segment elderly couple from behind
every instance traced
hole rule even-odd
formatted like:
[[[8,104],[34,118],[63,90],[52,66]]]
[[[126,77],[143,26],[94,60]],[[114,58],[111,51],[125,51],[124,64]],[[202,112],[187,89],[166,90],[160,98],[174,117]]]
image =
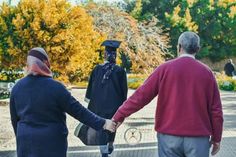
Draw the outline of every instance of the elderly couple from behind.
[[[141,87],[136,90],[133,95],[126,100],[127,96],[127,85],[126,74],[124,70],[115,64],[116,51],[120,43],[116,41],[105,41],[102,46],[106,46],[104,55],[106,60],[104,64],[96,66],[92,72],[86,94],[86,99],[89,103],[88,109],[84,108],[61,83],[53,79],[48,56],[44,49],[40,48],[34,48],[29,51],[27,58],[27,76],[17,82],[12,91],[10,99],[10,110],[12,123],[16,137],[17,145],[17,157],[66,157],[68,130],[66,124],[66,113],[83,123],[97,130],[109,130],[111,139],[107,145],[99,146],[103,157],[107,157],[112,152],[115,135],[116,130],[124,120],[127,117],[141,109],[158,95],[155,119],[155,129],[157,133],[158,145],[158,157],[209,157],[209,152],[212,145],[212,150],[211,154],[214,155],[220,150],[220,144],[222,136],[223,120],[222,106],[218,87],[214,76],[211,70],[205,65],[195,59],[195,55],[200,51],[200,38],[195,32],[185,32],[180,35],[177,48],[178,52],[178,57],[158,66]]]

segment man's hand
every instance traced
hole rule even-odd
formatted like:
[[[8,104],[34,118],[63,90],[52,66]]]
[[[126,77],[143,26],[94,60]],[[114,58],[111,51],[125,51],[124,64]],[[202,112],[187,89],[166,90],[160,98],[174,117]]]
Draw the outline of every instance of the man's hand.
[[[115,132],[116,130],[116,123],[111,120],[107,119],[106,120],[106,121],[103,127],[105,130],[110,130],[108,131]]]
[[[122,123],[123,122],[115,122],[115,120],[113,118],[112,121],[116,123],[116,131]]]
[[[211,143],[213,146],[211,154],[213,156],[217,154],[219,152],[220,148],[220,143],[218,142],[211,142]]]
[[[116,125],[116,130],[119,128],[122,123],[121,122],[117,122]]]

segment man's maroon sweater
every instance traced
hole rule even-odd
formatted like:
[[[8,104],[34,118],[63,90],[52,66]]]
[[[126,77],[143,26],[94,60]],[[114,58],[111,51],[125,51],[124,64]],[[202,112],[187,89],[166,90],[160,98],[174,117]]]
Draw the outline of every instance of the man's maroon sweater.
[[[214,142],[220,142],[222,137],[223,117],[221,101],[217,84],[214,76],[211,70],[205,65],[191,57],[185,55],[176,59],[167,62],[159,66],[150,76],[141,87],[137,89],[133,95],[126,101],[123,104],[118,110],[114,116],[113,119],[118,122],[122,122],[126,117],[139,110],[149,103],[154,97],[158,96],[155,120],[155,129],[157,132],[167,134],[179,136],[207,136],[211,135]]]

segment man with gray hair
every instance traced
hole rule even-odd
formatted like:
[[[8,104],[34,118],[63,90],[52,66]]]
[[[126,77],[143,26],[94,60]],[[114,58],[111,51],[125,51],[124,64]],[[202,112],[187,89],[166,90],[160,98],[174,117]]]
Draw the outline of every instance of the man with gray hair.
[[[211,145],[213,145],[212,154],[213,156],[220,150],[220,142],[222,137],[223,119],[221,100],[217,84],[214,76],[211,70],[205,65],[195,59],[195,55],[200,49],[200,38],[195,32],[183,32],[179,38],[178,43],[178,58],[169,61],[159,66],[149,77],[141,87],[137,89],[133,95],[126,101],[123,104],[114,115],[113,120],[118,123],[117,127],[123,122],[125,118],[129,116],[133,113],[141,109],[151,101],[154,97],[158,96],[157,106],[155,120],[155,129],[158,133],[158,149],[159,157],[209,157],[209,150]]]

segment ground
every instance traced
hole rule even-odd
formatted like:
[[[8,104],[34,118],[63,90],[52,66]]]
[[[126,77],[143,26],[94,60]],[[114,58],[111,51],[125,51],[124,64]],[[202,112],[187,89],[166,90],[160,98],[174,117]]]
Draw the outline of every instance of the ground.
[[[157,157],[157,147],[156,134],[154,130],[154,118],[156,103],[156,98],[150,104],[140,111],[136,113],[126,120],[124,124],[118,129],[117,134],[115,145],[116,146],[116,150],[111,157]],[[221,150],[215,157],[236,157],[236,93],[230,92],[225,92],[221,91],[221,96],[223,104],[224,116],[224,128],[222,144]],[[0,106],[0,157],[15,157],[15,140],[12,127],[11,126],[8,106]],[[69,144],[68,157],[99,157],[99,151],[97,147],[86,147],[73,135],[73,131],[78,123],[79,122],[68,116],[67,122],[69,130],[69,134],[68,138]],[[85,89],[72,89],[72,94],[85,106],[87,105],[83,100],[85,93]],[[139,143],[133,138],[128,139],[129,145],[126,139],[132,137],[131,132],[134,132],[134,136],[141,139]],[[129,96],[135,91],[129,89]],[[125,134],[126,130],[130,128],[132,129]],[[133,129],[137,127],[137,130]]]

